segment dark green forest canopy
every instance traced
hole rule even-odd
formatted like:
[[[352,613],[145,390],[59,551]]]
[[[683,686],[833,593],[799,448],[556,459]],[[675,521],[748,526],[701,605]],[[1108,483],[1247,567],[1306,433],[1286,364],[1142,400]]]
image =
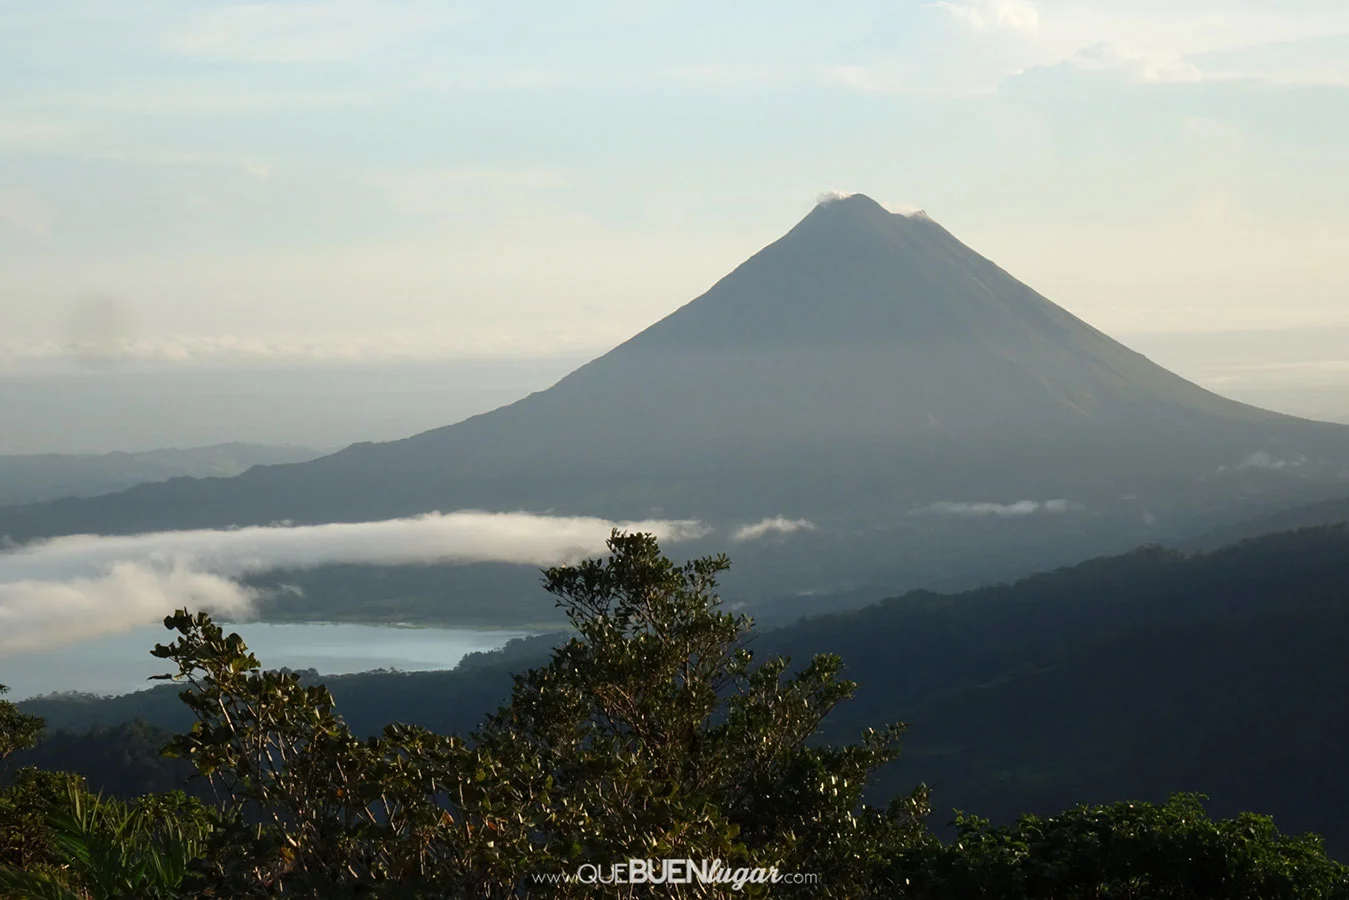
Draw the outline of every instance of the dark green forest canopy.
[[[1337,854],[1349,854],[1349,826],[1337,811],[1349,807],[1349,787],[1336,764],[1349,721],[1349,668],[1341,663],[1349,566],[1344,526],[1273,535],[1200,556],[1150,547],[1002,586],[951,596],[916,593],[852,613],[827,616],[755,635],[756,649],[804,658],[817,651],[837,652],[860,687],[856,698],[825,721],[826,734],[847,737],[869,723],[902,719],[912,724],[904,760],[880,774],[876,795],[923,779],[934,785],[937,809],[972,808],[1003,822],[1025,810],[1045,814],[1078,802],[1130,797],[1159,801],[1178,790],[1203,790],[1225,815],[1250,807],[1274,813],[1284,826],[1323,833]],[[471,660],[458,671],[333,677],[325,679],[356,733],[371,735],[393,718],[442,731],[466,732],[510,693],[510,675],[544,661],[555,638],[541,638]],[[107,700],[50,698],[21,704],[56,727],[79,730],[141,718],[173,730],[191,724],[172,689]]]
[[[1202,789],[1222,816],[1250,807],[1272,812],[1287,834],[1311,828],[1330,835],[1332,849],[1345,846],[1338,757],[1349,677],[1334,664],[1344,634],[1349,537],[1342,526],[1269,537],[1196,557],[1154,548],[964,595],[915,594],[852,613],[819,618],[752,637],[750,644],[760,661],[786,650],[802,664],[817,650],[842,652],[848,676],[863,682],[851,701],[835,705],[806,744],[821,751],[853,742],[863,728],[901,719],[911,722],[903,759],[879,769],[864,795],[881,806],[922,780],[934,786],[932,825],[942,834],[952,806],[976,809],[1007,824],[996,828],[966,817],[955,844],[923,836],[879,852],[865,879],[906,879],[913,896],[1077,896],[1045,874],[1067,866],[1097,889],[1111,884],[1117,896],[1327,896],[1342,875],[1314,841],[1284,837],[1264,818],[1244,816],[1213,822],[1192,798],[1166,799],[1181,789]],[[516,646],[509,664],[484,655],[457,672],[327,679],[355,735],[372,734],[391,718],[468,736],[513,689],[509,673],[546,661],[552,640]],[[108,779],[162,779],[141,789],[161,790],[175,782],[152,767],[134,768],[167,733],[126,726],[103,733],[49,737],[46,759],[78,770],[82,755]],[[81,714],[108,715],[110,701],[46,701],[24,704],[75,725]],[[185,724],[163,712],[180,705],[170,691],[117,700],[124,714],[136,705],[177,731]],[[1156,801],[1083,809],[1074,804],[1113,797]],[[1147,879],[1163,870],[1185,883],[1168,894]],[[107,746],[141,747],[122,756],[118,774]],[[1218,869],[1242,872],[1241,878],[1212,881]],[[1080,855],[1095,846],[1089,867]],[[1185,867],[1180,859],[1208,860]]]

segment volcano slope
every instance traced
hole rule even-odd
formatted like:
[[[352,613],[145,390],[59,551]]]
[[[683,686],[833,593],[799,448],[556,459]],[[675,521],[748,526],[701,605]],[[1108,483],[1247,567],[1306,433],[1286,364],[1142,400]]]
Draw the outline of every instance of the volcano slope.
[[[399,441],[358,445],[307,463],[258,467],[231,479],[177,479],[104,497],[0,509],[0,534],[21,541],[52,535],[385,519],[440,509],[530,510],[624,518],[699,518],[717,527],[710,544],[724,546],[729,529],[776,515],[809,520],[815,528],[745,544],[735,555],[762,591],[839,589],[869,582],[909,588],[957,571],[967,579],[1001,576],[1221,525],[1284,504],[1349,494],[1349,428],[1276,414],[1224,399],[1160,367],[1063,310],[966,246],[925,214],[896,215],[862,194],[828,201],[699,297],[553,386],[500,409]]]

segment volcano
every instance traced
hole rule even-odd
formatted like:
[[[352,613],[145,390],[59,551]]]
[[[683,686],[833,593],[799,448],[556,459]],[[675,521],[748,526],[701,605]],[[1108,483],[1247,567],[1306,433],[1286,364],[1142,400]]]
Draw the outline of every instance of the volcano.
[[[1161,368],[1052,303],[965,245],[926,214],[894,214],[864,195],[824,201],[784,236],[749,259],[701,296],[546,390],[486,414],[399,441],[356,445],[313,462],[261,467],[229,479],[178,479],[97,498],[0,509],[0,532],[16,540],[79,532],[113,533],[255,524],[373,520],[450,509],[527,510],[624,518],[685,516],[715,523],[751,522],[780,514],[812,521],[812,541],[855,546],[850,560],[885,555],[898,568],[930,560],[935,547],[993,555],[1069,540],[1076,549],[1110,549],[1162,531],[1196,530],[1284,503],[1349,491],[1349,428],[1267,412],[1223,398]]]

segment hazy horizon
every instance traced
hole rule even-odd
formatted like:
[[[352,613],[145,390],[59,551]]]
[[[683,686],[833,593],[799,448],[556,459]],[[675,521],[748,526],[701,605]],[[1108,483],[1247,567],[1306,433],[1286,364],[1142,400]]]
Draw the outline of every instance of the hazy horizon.
[[[69,359],[23,374],[0,375],[0,419],[11,425],[0,435],[0,454],[135,452],[241,442],[334,449],[355,442],[396,440],[488,411],[548,387],[574,369],[611,348],[605,346],[582,355],[524,358],[427,360],[414,362],[276,363],[107,362],[93,366]],[[1111,335],[1161,365],[1217,393],[1278,412],[1331,421],[1349,421],[1349,343],[1349,327],[1217,332],[1182,332]]]

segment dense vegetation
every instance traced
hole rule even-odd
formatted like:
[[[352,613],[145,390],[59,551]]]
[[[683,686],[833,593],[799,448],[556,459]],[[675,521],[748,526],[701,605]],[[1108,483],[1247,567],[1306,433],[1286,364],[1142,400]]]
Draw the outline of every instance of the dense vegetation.
[[[1161,802],[1174,792],[1196,790],[1209,795],[1214,813],[1228,817],[1246,808],[1270,812],[1286,828],[1323,834],[1333,855],[1349,858],[1349,779],[1339,761],[1349,737],[1349,664],[1341,649],[1349,629],[1345,590],[1349,582],[1349,533],[1342,525],[1264,537],[1213,553],[1191,556],[1151,547],[1001,586],[950,596],[916,593],[856,612],[820,617],[786,628],[756,631],[754,647],[763,655],[837,652],[860,687],[854,700],[837,708],[823,723],[824,740],[848,741],[867,725],[902,719],[913,723],[902,759],[878,773],[869,795],[880,800],[921,780],[933,785],[934,827],[944,835],[952,808],[973,809],[1002,824],[1025,812],[1047,815],[1077,803],[1123,797]],[[330,677],[325,680],[356,735],[372,735],[392,719],[444,732],[466,733],[510,696],[511,674],[544,664],[557,637],[519,642],[508,654],[486,654],[456,671]],[[189,727],[192,719],[171,687],[112,699],[57,697],[24,701],[23,709],[46,718],[51,729],[79,732],[141,718],[171,732]],[[66,736],[61,764],[84,773],[99,787],[133,792],[148,789],[106,771],[99,740]],[[42,747],[23,756],[26,763],[49,765]]]
[[[90,794],[79,777],[25,768],[0,795],[0,833],[5,839],[1,885],[12,896],[93,897],[210,896],[651,896],[651,886],[570,884],[548,879],[628,859],[720,859],[744,884],[667,884],[660,896],[782,895],[853,897],[1349,897],[1349,872],[1328,858],[1318,838],[1284,836],[1268,818],[1247,814],[1214,822],[1194,795],[1022,817],[1002,827],[961,814],[954,840],[942,841],[929,830],[927,789],[890,790],[878,806],[863,802],[874,775],[897,758],[904,726],[895,724],[838,739],[857,685],[841,677],[841,659],[828,654],[792,661],[751,643],[748,620],[722,612],[714,588],[725,558],[671,564],[649,536],[614,536],[609,558],[548,571],[545,582],[575,630],[540,666],[510,680],[506,705],[455,735],[394,723],[370,738],[338,716],[329,690],[294,672],[265,672],[236,635],[228,635],[204,615],[181,612],[165,621],[178,637],[154,652],[173,666],[193,726],[167,742],[170,755],[193,766],[208,804],[175,791],[124,801]],[[34,743],[41,722],[5,703],[0,716],[6,753]],[[756,866],[810,875],[808,884],[759,884]],[[163,736],[144,725],[118,731],[122,744],[143,746]],[[50,738],[54,748],[80,746],[81,737]]]
[[[848,675],[861,683],[857,698],[825,723],[828,737],[850,734],[864,723],[899,715],[916,725],[904,761],[880,777],[882,792],[919,776],[937,786],[942,808],[969,807],[1002,822],[1025,810],[1046,814],[1086,798],[1129,797],[1159,801],[1176,791],[1199,790],[1226,816],[1251,807],[1273,813],[1285,827],[1322,833],[1336,855],[1349,855],[1349,779],[1340,763],[1349,735],[1349,662],[1342,650],[1349,628],[1349,528],[1342,526],[1273,535],[1196,557],[1152,548],[1003,586],[956,596],[915,595],[845,615],[815,619],[777,633],[769,642],[776,653],[835,652],[849,661]]]

